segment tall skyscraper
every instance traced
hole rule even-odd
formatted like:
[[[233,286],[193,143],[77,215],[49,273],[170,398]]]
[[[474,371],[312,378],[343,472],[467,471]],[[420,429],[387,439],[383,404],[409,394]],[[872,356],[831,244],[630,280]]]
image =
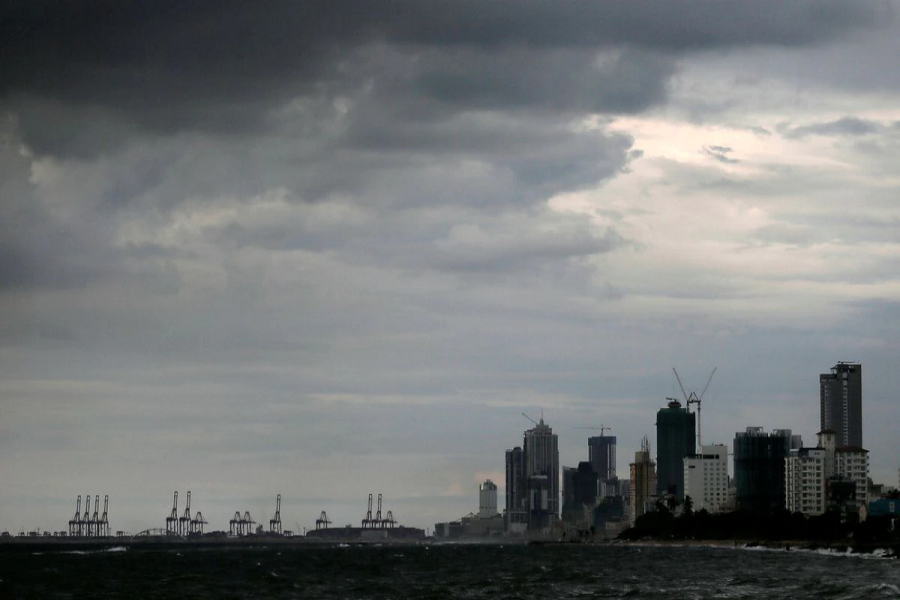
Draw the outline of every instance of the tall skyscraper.
[[[671,400],[666,407],[659,410],[657,414],[657,458],[656,462],[657,474],[657,496],[661,499],[673,494],[681,503],[684,499],[684,458],[695,454],[696,426],[696,415],[683,408],[679,402]]]
[[[598,436],[588,437],[589,461],[601,481],[608,481],[616,478],[616,436]]]
[[[761,427],[748,427],[745,432],[736,433],[734,443],[734,466],[737,509],[764,514],[783,508],[785,504],[785,460],[789,454],[791,442],[791,430],[785,429],[775,430],[770,434],[765,433]]]
[[[528,493],[529,529],[540,529],[552,526],[555,521],[559,519],[559,481],[560,475],[559,466],[558,437],[542,419],[535,427],[524,432],[523,450],[525,459],[525,476]]]
[[[861,364],[840,362],[831,368],[831,373],[820,374],[820,429],[825,430],[833,430],[836,435],[836,446],[862,448],[862,401]]]
[[[510,532],[523,532],[527,525],[527,493],[525,473],[525,463],[524,452],[520,446],[506,451],[506,487],[505,491],[506,499],[506,530]]]

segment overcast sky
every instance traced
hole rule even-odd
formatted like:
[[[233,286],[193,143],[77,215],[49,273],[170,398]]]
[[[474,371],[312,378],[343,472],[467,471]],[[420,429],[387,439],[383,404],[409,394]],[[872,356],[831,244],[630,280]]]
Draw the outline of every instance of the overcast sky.
[[[791,428],[813,446],[819,425],[818,376],[842,359],[863,363],[863,436],[875,481],[898,484],[896,375],[900,358],[900,7],[896,1],[427,1],[201,2],[93,2],[21,0],[0,7],[0,530],[65,529],[78,494],[109,494],[111,528],[134,532],[163,525],[176,489],[219,530],[238,509],[268,524],[279,492],[285,528],[311,527],[322,509],[338,524],[360,523],[369,493],[379,494],[401,523],[425,528],[478,509],[477,485],[489,476],[503,488],[504,454],[541,413],[560,438],[561,463],[570,467],[587,458],[585,427],[609,426],[617,437],[620,476],[647,434],[655,448],[655,411],[680,392],[671,369],[677,367],[687,388],[701,390],[714,366],[719,368],[702,402],[702,440],[729,444],[745,427]]]

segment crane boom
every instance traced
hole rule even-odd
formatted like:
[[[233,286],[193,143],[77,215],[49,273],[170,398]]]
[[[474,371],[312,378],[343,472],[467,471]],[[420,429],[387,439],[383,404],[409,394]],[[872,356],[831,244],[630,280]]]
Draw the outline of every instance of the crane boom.
[[[701,400],[707,390],[708,387],[718,367],[714,367],[709,377],[707,382],[699,396]]]
[[[681,389],[683,395],[686,402],[688,402],[689,398],[681,381],[676,369],[673,367],[673,371],[675,375],[677,381]]]

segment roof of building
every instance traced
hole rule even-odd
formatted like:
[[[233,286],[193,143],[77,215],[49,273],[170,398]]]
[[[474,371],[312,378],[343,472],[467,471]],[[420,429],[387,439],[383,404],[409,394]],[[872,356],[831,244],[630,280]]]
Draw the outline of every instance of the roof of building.
[[[855,453],[863,452],[868,453],[869,451],[865,449],[860,447],[848,446],[843,446],[845,447],[836,448],[834,452]]]

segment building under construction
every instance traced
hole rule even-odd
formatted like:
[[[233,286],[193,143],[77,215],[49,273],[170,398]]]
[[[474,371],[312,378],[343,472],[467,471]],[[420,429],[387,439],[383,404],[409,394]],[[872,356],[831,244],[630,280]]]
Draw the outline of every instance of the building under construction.
[[[355,540],[359,541],[376,540],[419,540],[425,538],[425,530],[398,525],[391,510],[382,515],[382,494],[378,494],[376,510],[373,515],[373,495],[369,493],[367,513],[361,521],[361,527],[355,527],[351,525],[336,528],[328,527],[331,523],[324,510],[316,521],[316,529],[307,531],[306,536],[326,540]]]

